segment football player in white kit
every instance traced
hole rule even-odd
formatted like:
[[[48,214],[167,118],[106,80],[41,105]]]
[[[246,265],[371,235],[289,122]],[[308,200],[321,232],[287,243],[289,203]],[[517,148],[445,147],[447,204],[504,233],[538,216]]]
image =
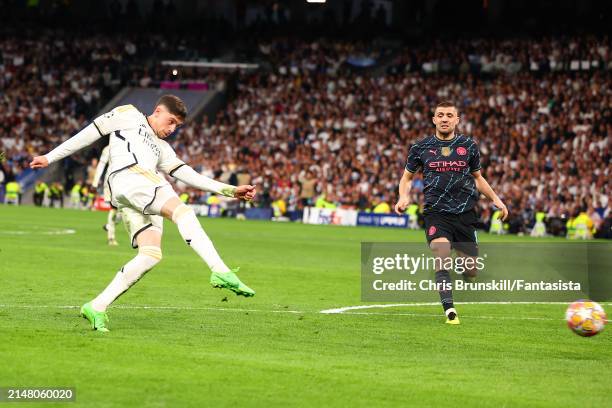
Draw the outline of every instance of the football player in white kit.
[[[93,189],[97,189],[99,185],[103,175],[109,176],[107,175],[111,172],[108,171],[110,165],[109,160],[109,155],[110,147],[108,144],[102,151],[92,182]],[[118,245],[115,235],[116,225],[120,222],[121,218],[120,214],[111,204],[111,209],[108,211],[107,222],[103,227],[107,234],[108,245],[114,246]],[[103,196],[106,203],[110,204],[111,199],[110,192],[107,181],[105,176],[103,184]]]
[[[177,157],[174,151],[164,139],[170,135],[184,122],[187,112],[185,105],[181,99],[173,95],[164,95],[158,101],[152,114],[147,117],[131,105],[120,106],[94,120],[91,124],[44,156],[35,156],[29,166],[34,169],[43,168],[91,144],[105,135],[109,135],[109,148],[110,166],[107,181],[113,207],[120,209],[131,238],[133,247],[138,249],[138,254],[121,268],[109,285],[94,299],[81,307],[81,315],[89,320],[93,329],[106,332],[108,320],[107,307],[162,259],[161,244],[164,217],[175,223],[182,237],[205,262],[212,271],[210,282],[213,287],[225,288],[245,297],[253,296],[255,292],[236,277],[237,269],[231,270],[224,263],[201,226],[193,210],[182,202],[159,170],[195,188],[245,200],[252,200],[255,196],[255,187],[251,185],[234,186],[222,183],[199,174]]]

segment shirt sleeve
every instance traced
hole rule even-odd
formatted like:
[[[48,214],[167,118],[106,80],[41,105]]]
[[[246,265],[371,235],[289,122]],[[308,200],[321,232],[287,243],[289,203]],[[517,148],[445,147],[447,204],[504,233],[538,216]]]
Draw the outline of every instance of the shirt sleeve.
[[[49,164],[56,162],[76,152],[85,147],[90,145],[103,136],[98,132],[93,124],[90,124],[75,135],[67,140],[45,155]]]
[[[190,186],[201,190],[208,191],[232,198],[235,196],[236,187],[231,185],[226,184],[199,174],[189,166],[183,163],[184,164],[180,166],[173,172],[173,176],[179,180]]]
[[[407,161],[405,168],[408,172],[414,173],[423,166],[422,161],[420,157],[420,150],[415,143],[410,149]]]
[[[114,131],[127,128],[134,123],[134,114],[139,114],[138,110],[132,105],[122,105],[94,119],[93,124],[101,135],[107,135]]]
[[[481,170],[480,153],[479,148],[477,144],[473,142],[469,150],[470,156],[469,160],[469,164],[470,172],[472,173]]]

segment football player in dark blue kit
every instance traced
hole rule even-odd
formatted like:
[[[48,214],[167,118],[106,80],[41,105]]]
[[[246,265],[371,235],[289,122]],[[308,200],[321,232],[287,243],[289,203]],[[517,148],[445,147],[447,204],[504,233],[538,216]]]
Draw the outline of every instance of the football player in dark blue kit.
[[[450,257],[453,248],[457,251],[458,257],[476,257],[478,253],[477,233],[474,225],[478,219],[474,208],[481,193],[493,202],[494,206],[501,210],[503,221],[509,216],[507,208],[481,174],[479,146],[469,137],[454,133],[459,120],[459,112],[452,102],[442,102],[436,106],[432,120],[436,128],[435,134],[420,140],[411,147],[403,175],[399,184],[399,198],[394,210],[401,215],[410,203],[410,192],[413,174],[418,170],[422,169],[424,181],[424,217],[426,238],[440,266],[436,273],[436,281],[443,307],[449,324],[459,324],[459,318],[453,304],[452,285],[449,271],[442,267]],[[475,270],[471,268],[468,278],[474,276]]]

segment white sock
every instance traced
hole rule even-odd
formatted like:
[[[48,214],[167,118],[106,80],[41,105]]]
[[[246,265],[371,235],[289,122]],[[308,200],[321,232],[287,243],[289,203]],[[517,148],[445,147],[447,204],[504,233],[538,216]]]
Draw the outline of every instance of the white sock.
[[[107,226],[107,237],[109,241],[114,240],[115,240],[115,218],[116,210],[112,209],[111,209],[108,214],[106,228]]]
[[[195,214],[191,208],[185,205],[181,205],[175,209],[171,220],[176,224],[181,235],[186,242],[204,261],[213,272],[222,273],[230,272],[230,270],[221,259],[212,242],[202,228]]]
[[[161,252],[160,248],[153,246],[144,246],[139,248],[139,254],[131,260],[119,271],[111,282],[92,302],[93,309],[101,312],[106,310],[108,306],[140,279],[143,275],[155,266],[161,259]]]

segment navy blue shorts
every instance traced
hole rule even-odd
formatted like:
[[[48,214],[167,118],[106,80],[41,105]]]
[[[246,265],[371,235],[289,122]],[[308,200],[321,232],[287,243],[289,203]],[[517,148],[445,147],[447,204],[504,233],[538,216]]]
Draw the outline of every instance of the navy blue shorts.
[[[453,248],[470,256],[478,256],[478,243],[477,232],[475,226],[478,220],[476,213],[473,209],[460,214],[442,213],[424,213],[425,234],[429,245],[433,239],[444,237],[450,241]]]

